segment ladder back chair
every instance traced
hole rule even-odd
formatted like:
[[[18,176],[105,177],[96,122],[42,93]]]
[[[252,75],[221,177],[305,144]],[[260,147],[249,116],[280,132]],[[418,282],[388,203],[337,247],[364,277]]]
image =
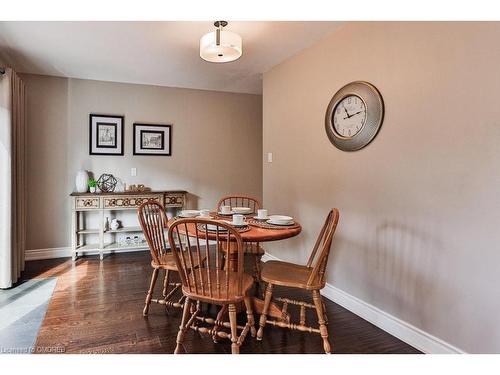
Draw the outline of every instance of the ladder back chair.
[[[165,209],[160,203],[152,201],[147,201],[140,205],[138,209],[138,218],[142,229],[149,247],[152,260],[151,265],[153,269],[151,279],[149,290],[148,290],[143,311],[144,316],[148,315],[150,303],[153,302],[165,305],[167,307],[183,308],[183,295],[177,302],[173,298],[174,294],[180,287],[182,283],[174,283],[170,282],[171,272],[177,272],[177,266],[172,252],[168,250],[167,242],[165,234],[168,220],[166,216]],[[153,299],[153,292],[158,276],[160,270],[164,270],[163,293],[163,299]],[[201,258],[199,263],[194,263],[195,267],[202,263],[205,258]],[[172,287],[171,291],[168,287]]]
[[[182,291],[186,298],[184,304],[182,319],[177,338],[177,345],[174,353],[179,354],[187,330],[191,328],[197,332],[231,340],[232,354],[239,354],[239,349],[248,333],[255,337],[254,317],[249,292],[253,283],[253,278],[244,272],[243,267],[244,256],[242,239],[238,232],[230,225],[212,220],[197,218],[178,219],[171,224],[168,233],[168,238],[180,275],[182,286]],[[229,323],[200,316],[200,306],[201,302],[222,306],[227,306],[229,313]],[[232,270],[223,266],[223,254],[229,251],[237,251],[237,270]],[[243,326],[238,325],[236,318],[236,306],[242,302],[246,305],[247,323]],[[189,265],[196,263],[200,264],[202,255],[206,256],[206,261],[200,268],[194,269]],[[189,233],[186,244],[182,244],[181,238],[184,233]],[[199,326],[199,323],[207,323],[213,327]],[[231,333],[226,333],[222,328],[229,328]]]
[[[265,294],[263,311],[260,317],[257,339],[262,340],[264,328],[267,324],[299,331],[319,333],[323,340],[324,353],[331,353],[331,347],[328,338],[326,311],[319,291],[326,285],[325,273],[332,241],[339,219],[339,210],[335,208],[330,211],[320,232],[306,266],[280,261],[268,261],[263,266],[261,274],[262,280],[267,283]],[[284,320],[268,320],[267,316],[272,297],[273,285],[278,285],[312,291],[313,304],[286,298],[276,298],[277,301],[283,302],[282,312],[286,313],[289,304],[298,305],[300,309],[300,320],[298,325]],[[318,319],[319,329],[306,325],[306,308],[315,308]]]
[[[217,204],[216,211],[220,213],[221,206],[240,207],[247,207],[252,209],[252,213],[256,214],[258,209],[262,209],[262,205],[259,200],[253,197],[246,196],[242,195],[229,195],[221,198]],[[259,283],[260,279],[261,259],[265,252],[263,248],[260,245],[260,243],[254,242],[247,242],[243,244],[245,256],[246,255],[253,257],[253,274],[255,281]]]

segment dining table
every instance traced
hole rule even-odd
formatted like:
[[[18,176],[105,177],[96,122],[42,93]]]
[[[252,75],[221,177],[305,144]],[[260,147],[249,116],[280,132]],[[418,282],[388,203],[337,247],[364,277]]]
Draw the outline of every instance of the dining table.
[[[300,223],[295,220],[293,225],[285,226],[273,225],[261,220],[256,220],[252,218],[253,214],[245,215],[247,225],[244,229],[238,230],[244,244],[248,246],[257,245],[264,243],[282,240],[294,237],[300,234],[302,230]],[[237,260],[238,256],[236,247],[231,245],[236,244],[231,242],[226,265],[232,271],[237,271]],[[276,303],[271,302],[268,315],[281,320],[288,320],[289,316],[287,312],[282,310]],[[192,237],[196,236],[197,229],[194,223],[186,224],[185,229],[181,227],[179,229],[182,234]],[[261,314],[263,309],[264,301],[257,296],[252,296],[253,310],[256,314]],[[231,215],[223,215],[212,211],[209,216],[214,220],[219,220],[230,224]],[[198,235],[202,238],[210,240],[216,240],[217,233],[208,231],[198,231]],[[227,310],[222,308],[218,315],[217,319],[221,319]],[[173,218],[168,221],[168,226],[178,218]]]

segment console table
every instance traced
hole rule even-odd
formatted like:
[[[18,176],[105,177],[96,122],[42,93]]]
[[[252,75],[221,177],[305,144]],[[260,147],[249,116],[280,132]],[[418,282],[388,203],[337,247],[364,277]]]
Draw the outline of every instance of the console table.
[[[134,250],[147,249],[148,247],[146,243],[136,244],[121,244],[115,241],[105,242],[105,234],[113,234],[133,232],[142,232],[141,226],[125,226],[122,222],[122,227],[115,230],[105,228],[104,220],[107,213],[111,213],[112,211],[135,210],[143,203],[147,201],[156,201],[168,208],[182,209],[185,205],[187,191],[176,190],[174,191],[123,192],[103,193],[74,193],[70,194],[72,223],[71,227],[72,259],[75,260],[80,252],[93,251],[98,251],[101,261],[105,252],[113,252],[117,250]],[[97,212],[98,222],[95,228],[86,228],[86,219],[85,214],[91,212]],[[85,235],[91,235],[98,236],[98,241],[95,243],[86,243]]]

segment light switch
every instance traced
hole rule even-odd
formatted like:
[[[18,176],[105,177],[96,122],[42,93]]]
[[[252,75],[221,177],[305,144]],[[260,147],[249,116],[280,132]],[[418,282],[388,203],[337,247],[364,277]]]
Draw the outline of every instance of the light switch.
[[[272,163],[273,159],[273,155],[270,151],[268,154],[267,152],[267,161],[268,163]]]
[[[131,168],[131,176],[136,176],[137,174],[137,169],[135,168]]]

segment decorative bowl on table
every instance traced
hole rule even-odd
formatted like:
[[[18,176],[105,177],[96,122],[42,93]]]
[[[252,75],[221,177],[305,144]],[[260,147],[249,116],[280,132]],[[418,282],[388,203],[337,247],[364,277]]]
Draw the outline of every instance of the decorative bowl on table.
[[[294,221],[293,217],[282,215],[270,215],[268,218],[267,223],[275,225],[293,225]]]

